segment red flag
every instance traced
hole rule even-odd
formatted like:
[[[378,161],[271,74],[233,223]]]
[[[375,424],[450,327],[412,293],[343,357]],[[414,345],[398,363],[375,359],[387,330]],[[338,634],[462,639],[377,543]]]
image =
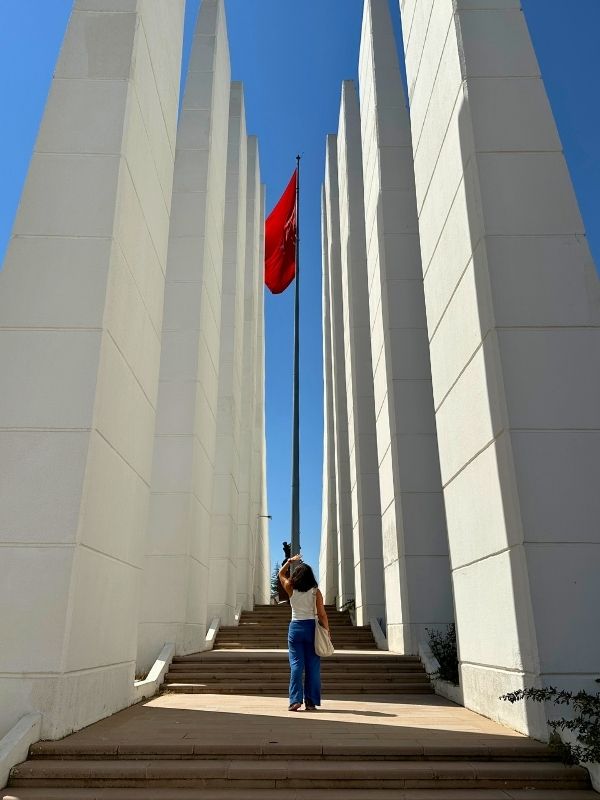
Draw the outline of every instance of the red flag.
[[[270,291],[275,294],[283,292],[294,279],[296,272],[296,248],[297,226],[296,201],[297,171],[294,171],[292,178],[279,201],[265,221],[265,282]]]

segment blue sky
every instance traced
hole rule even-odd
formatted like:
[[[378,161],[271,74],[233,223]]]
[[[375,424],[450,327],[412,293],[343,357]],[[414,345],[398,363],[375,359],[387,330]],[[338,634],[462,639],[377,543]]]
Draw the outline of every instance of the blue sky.
[[[267,184],[267,209],[275,203],[294,169],[296,152],[303,153],[301,217],[302,254],[301,325],[301,531],[305,559],[317,563],[321,520],[322,440],[322,395],[320,189],[324,166],[325,133],[336,131],[341,80],[356,77],[362,6],[362,0],[226,0],[232,62],[233,78],[244,81],[249,132],[259,135],[263,183]],[[556,119],[596,262],[600,264],[600,53],[596,34],[600,27],[600,0],[523,0],[523,5]],[[2,0],[0,11],[0,107],[3,111],[0,133],[0,260],[4,254],[72,0]],[[267,415],[269,504],[272,560],[280,559],[282,541],[290,536],[290,500],[293,291],[277,296],[266,295]],[[186,50],[199,2],[188,0],[186,19]],[[398,2],[389,2],[399,34]]]

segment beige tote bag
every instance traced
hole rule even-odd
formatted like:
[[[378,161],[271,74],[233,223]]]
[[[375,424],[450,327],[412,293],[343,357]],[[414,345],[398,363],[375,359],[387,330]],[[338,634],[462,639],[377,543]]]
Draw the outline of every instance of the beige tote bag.
[[[334,648],[327,630],[322,626],[318,619],[316,601],[316,594],[317,590],[315,590],[314,597],[315,630],[315,638],[314,645],[316,654],[321,657],[328,657],[334,654]]]

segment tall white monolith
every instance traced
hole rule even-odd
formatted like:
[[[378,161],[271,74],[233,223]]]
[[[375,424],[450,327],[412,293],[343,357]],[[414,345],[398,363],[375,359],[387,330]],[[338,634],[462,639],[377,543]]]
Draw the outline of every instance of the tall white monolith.
[[[260,230],[262,221],[260,217],[260,168],[257,138],[249,135],[247,158],[246,239],[243,293],[243,343],[241,389],[239,496],[236,558],[237,606],[246,609],[251,609],[254,603],[253,576],[255,553],[255,543],[260,512],[257,503],[258,485],[255,480],[261,473],[256,459],[256,405],[259,401],[259,383],[262,378],[262,357],[259,361],[258,335],[259,293],[262,289],[262,266],[259,262],[260,256]]]
[[[0,368],[4,383],[0,405],[0,540],[2,544],[0,600],[0,737],[24,714],[35,710],[43,712],[42,738],[57,738],[128,705],[132,695],[136,656],[138,608],[150,485],[178,103],[184,2],[130,4],[117,13],[103,0],[76,1],[61,50],[0,282]]]
[[[367,272],[360,116],[355,84],[351,81],[343,81],[338,136],[338,173],[340,224],[340,245],[343,301],[344,357],[346,368],[346,389],[352,513],[356,617],[359,625],[368,625],[371,618],[385,620],[385,604],[379,475],[371,347],[371,327],[369,313],[369,292]]]
[[[138,664],[140,671],[148,670],[165,642],[175,642],[178,654],[203,650],[207,624],[208,562],[216,436],[219,337],[222,277],[226,165],[230,71],[224,3],[220,0],[202,0],[192,46],[181,115],[178,128],[168,254],[158,403],[152,478],[152,489],[141,607]]]
[[[319,561],[319,585],[327,604],[334,603],[338,594],[337,515],[335,460],[335,438],[333,392],[331,304],[330,291],[329,248],[327,225],[327,214],[325,190],[323,185],[321,201],[322,263],[322,310],[323,352],[324,433],[323,448],[323,479],[321,543]]]
[[[247,140],[242,83],[232,82],[229,104],[229,129],[228,133],[222,293],[220,315],[220,327],[216,333],[219,346],[219,367],[216,446],[210,543],[209,617],[219,617],[223,625],[232,624],[236,606],[236,556],[238,525],[241,414],[244,301],[243,296],[246,247]]]
[[[454,618],[446,526],[438,453],[421,264],[410,125],[388,4],[379,0],[365,0],[359,63],[359,77],[372,360],[377,429],[388,644],[393,651],[415,654],[428,637],[426,629],[444,629]]]
[[[253,492],[257,524],[255,547],[253,582],[255,603],[264,604],[269,603],[271,570],[269,548],[269,535],[266,460],[265,393],[265,338],[264,315],[264,269],[266,186],[261,183],[260,190],[259,272],[257,276],[258,289],[256,362],[257,366],[257,403],[255,409],[255,424],[253,474]]]
[[[324,190],[326,212],[325,219],[328,250],[327,266],[329,271],[329,284],[331,340],[331,371],[330,375],[333,410],[337,513],[336,517],[338,571],[337,582],[339,607],[355,599],[355,583],[352,526],[352,507],[349,460],[348,431],[348,411],[346,397],[346,369],[344,347],[344,320],[340,240],[337,136],[328,134],[326,142],[326,158]]]
[[[435,0],[404,0],[401,5],[410,101],[417,200],[441,469],[446,507],[465,705],[540,737],[547,735],[541,707],[502,702],[500,694],[524,686],[557,685],[594,690],[600,656],[600,638],[594,635],[600,598],[600,497],[597,465],[600,460],[600,315],[599,286],[561,146],[519,0]]]

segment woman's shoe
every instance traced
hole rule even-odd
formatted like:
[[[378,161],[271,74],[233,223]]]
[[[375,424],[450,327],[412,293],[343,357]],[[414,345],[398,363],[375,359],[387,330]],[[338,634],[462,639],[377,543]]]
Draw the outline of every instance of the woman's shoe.
[[[317,708],[315,705],[305,704],[305,711],[314,712],[318,711],[317,710]]]
[[[298,711],[301,707],[302,703],[293,703],[289,705],[288,710],[289,711],[294,712]]]

